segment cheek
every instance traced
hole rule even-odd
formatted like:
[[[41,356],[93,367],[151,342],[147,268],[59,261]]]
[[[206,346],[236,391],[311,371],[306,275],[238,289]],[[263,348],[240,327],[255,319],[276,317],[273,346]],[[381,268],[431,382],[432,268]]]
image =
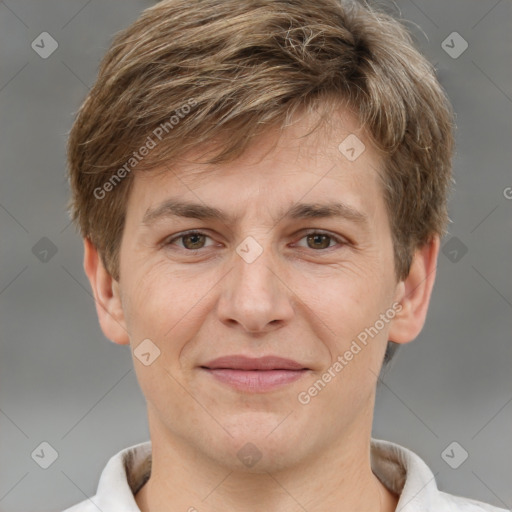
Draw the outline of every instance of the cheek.
[[[170,368],[178,364],[178,358],[187,342],[193,339],[203,320],[208,291],[213,286],[215,281],[210,282],[207,276],[191,276],[189,272],[172,271],[165,265],[156,265],[140,277],[134,276],[128,291],[130,297],[126,304],[125,310],[126,320],[132,344],[136,346],[143,340],[148,338],[154,342],[161,352],[161,359]]]
[[[294,290],[323,321],[332,334],[339,340],[346,340],[357,334],[358,330],[365,327],[369,320],[373,323],[386,303],[387,290],[385,284],[379,276],[382,272],[372,264],[359,264],[351,263],[347,265],[327,268],[309,275],[305,272],[297,273],[294,279],[295,284]]]
[[[357,396],[361,393],[367,394],[373,388],[379,372],[386,345],[390,316],[386,318],[389,322],[382,322],[381,315],[387,313],[392,304],[392,284],[390,279],[384,277],[383,267],[376,265],[370,265],[356,269],[352,272],[338,272],[321,279],[308,280],[308,286],[301,287],[306,298],[309,289],[309,307],[321,321],[316,323],[320,330],[315,329],[314,334],[327,346],[330,356],[330,376],[336,375],[330,388],[344,393],[348,390]],[[301,277],[304,285],[305,280]]]
[[[126,321],[131,341],[133,362],[139,384],[148,401],[166,408],[169,396],[179,396],[180,388],[175,376],[180,375],[180,355],[186,342],[193,337],[193,306],[195,302],[192,297],[188,300],[176,291],[180,288],[180,280],[163,272],[149,272],[139,279],[134,278],[130,290],[130,299],[125,307]],[[151,355],[144,357],[147,352]]]
[[[374,393],[387,341],[388,324],[381,325],[380,315],[386,311],[388,306],[381,289],[374,287],[367,288],[358,286],[348,287],[346,282],[337,286],[333,286],[322,298],[322,305],[316,310],[322,313],[329,328],[328,334],[321,340],[328,348],[330,358],[325,368],[317,375],[311,391],[313,397],[318,391],[318,398],[313,398],[320,414],[325,404],[337,404],[334,414],[339,413],[339,421],[344,421],[345,413],[366,407]]]

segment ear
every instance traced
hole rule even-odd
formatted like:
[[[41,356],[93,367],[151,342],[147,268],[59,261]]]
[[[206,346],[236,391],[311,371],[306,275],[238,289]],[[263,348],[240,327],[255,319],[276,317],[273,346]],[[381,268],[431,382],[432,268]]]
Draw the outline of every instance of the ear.
[[[89,239],[84,238],[84,268],[91,285],[95,301],[98,318],[102,330],[105,336],[112,341],[120,345],[129,344],[129,338],[125,322],[120,295],[119,283],[112,278],[105,268],[96,248]]]
[[[437,261],[440,245],[439,236],[435,235],[423,246],[415,251],[408,276],[397,285],[398,294],[396,300],[401,304],[402,308],[391,322],[388,339],[401,344],[410,342],[418,336],[424,325],[436,275]]]

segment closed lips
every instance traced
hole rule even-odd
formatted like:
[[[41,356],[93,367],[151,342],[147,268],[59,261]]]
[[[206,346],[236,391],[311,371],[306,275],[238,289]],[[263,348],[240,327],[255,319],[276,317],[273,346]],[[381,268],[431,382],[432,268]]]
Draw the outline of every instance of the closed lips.
[[[268,356],[257,358],[252,358],[245,356],[226,356],[210,361],[200,367],[212,370],[219,369],[227,369],[247,371],[289,370],[304,370],[309,369],[296,361],[275,356]]]

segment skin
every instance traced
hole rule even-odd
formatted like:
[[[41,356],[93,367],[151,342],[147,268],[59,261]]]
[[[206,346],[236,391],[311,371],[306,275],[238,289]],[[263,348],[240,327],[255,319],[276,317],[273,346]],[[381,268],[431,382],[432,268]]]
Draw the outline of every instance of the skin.
[[[135,497],[141,511],[185,511],[193,507],[202,512],[233,511],[394,511],[398,500],[372,473],[370,463],[370,440],[377,380],[388,339],[402,344],[412,341],[423,327],[435,277],[439,238],[435,236],[415,253],[408,278],[398,282],[394,272],[393,245],[380,176],[383,162],[350,112],[341,109],[331,127],[308,134],[315,115],[307,114],[285,129],[274,149],[277,133],[270,131],[257,141],[235,162],[210,167],[185,160],[161,173],[136,174],[127,209],[126,222],[120,249],[120,280],[115,282],[105,270],[94,246],[85,239],[84,267],[94,292],[100,324],[107,338],[118,344],[131,344],[132,351],[147,337],[160,349],[160,356],[148,366],[133,358],[138,381],[146,399],[153,454],[151,479]],[[270,354],[293,359],[310,368],[302,378],[275,391],[258,393],[235,391],[198,368],[216,357],[235,354],[257,357]],[[374,324],[396,301],[402,310],[305,406],[297,400],[298,393],[308,390],[365,329]],[[238,217],[232,222],[166,217],[148,226],[141,222],[146,212],[171,197],[212,206]],[[323,202],[342,201],[366,216],[366,224],[343,218],[283,219],[278,214],[297,202]],[[350,133],[355,133],[367,148],[355,161],[349,161],[337,148]],[[235,250],[247,236],[252,236],[264,251],[254,262],[246,263]],[[254,466],[246,467],[236,453],[250,441],[262,456]],[[208,236],[201,238],[170,238],[194,228]],[[312,239],[305,230],[320,231],[336,238]]]

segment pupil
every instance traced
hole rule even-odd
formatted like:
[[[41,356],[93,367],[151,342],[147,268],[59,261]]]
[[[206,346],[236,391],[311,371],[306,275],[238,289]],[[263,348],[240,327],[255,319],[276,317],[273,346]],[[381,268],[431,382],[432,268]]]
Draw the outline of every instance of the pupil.
[[[328,237],[329,239],[328,235],[321,234],[317,234],[315,235],[309,235],[309,240],[313,239],[315,244],[317,244],[319,241],[321,244],[321,248],[325,248],[329,246]],[[322,245],[322,237],[324,242]],[[325,243],[327,240],[327,244]]]
[[[329,244],[329,236],[322,234],[317,234],[308,236],[308,241],[311,242],[311,240],[317,248],[319,243],[322,248],[326,248]],[[185,239],[191,241],[191,245],[194,246],[201,243],[200,241],[203,235],[197,234],[186,235]],[[185,244],[186,246],[189,244]],[[193,247],[196,248],[198,247]]]
[[[190,234],[192,235],[187,235],[186,239],[190,240],[193,239],[199,239],[203,236],[202,235],[196,234]],[[195,241],[196,242],[192,241],[192,245],[195,245],[201,242],[197,242],[197,240]]]

